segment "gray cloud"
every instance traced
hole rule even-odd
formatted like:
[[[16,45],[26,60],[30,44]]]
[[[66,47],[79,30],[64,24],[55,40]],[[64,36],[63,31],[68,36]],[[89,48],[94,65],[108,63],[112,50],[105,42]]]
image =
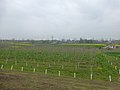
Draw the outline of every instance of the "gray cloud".
[[[60,39],[64,37],[65,38],[81,38],[79,37],[88,38],[119,38],[120,28],[120,24],[119,26],[120,20],[120,0],[0,0],[0,37],[5,38],[16,38],[20,39],[21,38],[40,39],[49,38],[53,35],[55,37]]]

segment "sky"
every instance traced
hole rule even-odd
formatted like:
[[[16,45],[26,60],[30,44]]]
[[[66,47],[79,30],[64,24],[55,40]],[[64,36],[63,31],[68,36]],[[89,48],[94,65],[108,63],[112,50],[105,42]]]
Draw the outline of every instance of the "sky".
[[[51,35],[52,36],[56,39],[64,39],[62,38],[69,39],[89,38],[100,39],[110,39],[108,38],[116,39],[120,39],[120,0],[0,0],[0,38],[7,39],[13,39],[11,38],[20,39],[51,39]]]

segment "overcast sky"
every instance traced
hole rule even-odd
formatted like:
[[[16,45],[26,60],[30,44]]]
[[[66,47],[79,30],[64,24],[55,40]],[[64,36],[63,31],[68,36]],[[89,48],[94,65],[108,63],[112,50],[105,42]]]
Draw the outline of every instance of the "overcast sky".
[[[111,38],[116,39],[120,39],[120,0],[0,0],[0,38],[4,38],[9,39],[13,38],[20,39],[50,39],[52,35],[54,38],[58,39],[67,38],[65,39],[74,38],[95,38],[99,39],[104,38],[106,39]]]

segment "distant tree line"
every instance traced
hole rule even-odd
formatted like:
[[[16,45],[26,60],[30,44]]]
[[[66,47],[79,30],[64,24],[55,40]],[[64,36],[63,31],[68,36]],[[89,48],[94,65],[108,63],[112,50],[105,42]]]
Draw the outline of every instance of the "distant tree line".
[[[4,40],[0,39],[0,42],[28,42],[32,43],[45,44],[79,44],[83,43],[86,44],[84,43],[93,44],[100,44],[111,43],[115,43],[120,44],[120,40],[110,40],[112,39],[108,40],[100,39],[102,40],[89,39],[85,39],[81,38],[79,40],[75,39],[66,39],[58,40],[54,39],[48,40],[28,40],[30,39],[24,40],[18,40],[14,39],[10,40]]]

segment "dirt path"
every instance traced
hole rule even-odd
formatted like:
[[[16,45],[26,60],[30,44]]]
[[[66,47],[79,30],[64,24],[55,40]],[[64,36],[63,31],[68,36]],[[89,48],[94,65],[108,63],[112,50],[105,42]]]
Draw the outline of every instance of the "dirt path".
[[[26,73],[14,72],[1,72],[0,70],[0,90],[119,90],[120,88],[120,83],[116,82],[101,81],[97,81],[83,80],[71,78],[57,77],[49,76],[41,74]]]

